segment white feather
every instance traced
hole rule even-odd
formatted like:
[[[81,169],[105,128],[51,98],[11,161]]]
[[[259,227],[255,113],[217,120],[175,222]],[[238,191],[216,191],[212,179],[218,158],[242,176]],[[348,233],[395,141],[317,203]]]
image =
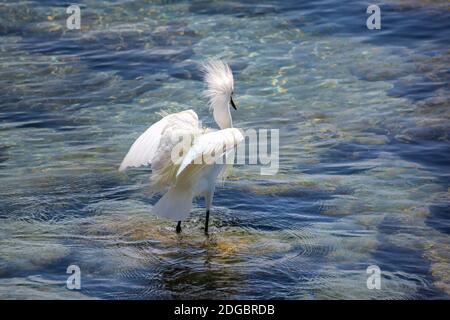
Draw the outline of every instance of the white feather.
[[[230,151],[241,142],[244,138],[241,132],[235,128],[230,128],[211,132],[199,136],[187,153],[178,169],[176,176],[179,177],[184,170],[190,165],[199,166],[198,169],[216,162],[221,157],[226,153]]]
[[[184,129],[184,131],[197,131],[199,126],[197,114],[192,110],[187,110],[178,113],[166,115],[166,116],[148,128],[132,145],[122,162],[119,168],[119,171],[123,171],[130,167],[137,167],[152,164],[154,158],[160,159],[163,158],[164,150],[167,150],[169,146],[167,145],[170,140],[169,138],[173,131],[179,129]],[[165,142],[161,145],[161,139]]]
[[[204,76],[204,82],[206,83],[207,87],[203,94],[208,100],[210,108],[213,112],[214,119],[221,129],[229,128],[232,127],[232,120],[230,112],[230,101],[234,88],[234,82],[233,75],[229,66],[225,63],[219,60],[208,60],[202,65],[202,69]]]
[[[203,94],[209,101],[211,109],[212,109],[219,104],[222,103],[222,97],[230,97],[233,92],[234,86],[234,82],[233,75],[230,68],[227,64],[220,60],[208,60],[202,64],[202,71],[204,75],[203,78],[207,86],[207,88]]]

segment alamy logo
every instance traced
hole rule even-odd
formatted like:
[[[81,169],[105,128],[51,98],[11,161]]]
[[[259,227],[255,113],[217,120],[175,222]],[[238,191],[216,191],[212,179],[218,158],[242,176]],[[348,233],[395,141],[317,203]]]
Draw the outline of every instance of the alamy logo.
[[[372,265],[368,267],[367,268],[366,273],[370,275],[367,280],[367,288],[370,290],[375,289],[380,290],[381,288],[381,272],[380,268],[376,265]]]
[[[66,273],[71,274],[68,278],[66,282],[67,289],[72,290],[77,289],[75,290],[80,290],[81,288],[81,271],[78,265],[71,265],[67,267]]]
[[[182,133],[177,137],[179,142],[174,146],[171,152],[171,159],[174,164],[180,165],[187,155],[197,155],[191,159],[193,164],[205,164],[209,165],[216,164],[260,165],[260,175],[273,175],[277,174],[279,167],[279,129],[248,129],[241,132],[244,138],[244,140],[234,148],[235,138],[231,132],[224,133],[224,143],[216,145],[212,144],[207,150],[202,150],[195,145],[197,138],[189,134]]]
[[[69,30],[79,30],[81,27],[81,11],[79,6],[74,4],[72,4],[66,9],[66,13],[71,15],[66,19],[66,25]]]
[[[367,8],[366,12],[371,15],[367,18],[366,23],[367,28],[370,30],[379,29],[377,30],[381,29],[381,11],[379,6],[377,5],[371,5]]]

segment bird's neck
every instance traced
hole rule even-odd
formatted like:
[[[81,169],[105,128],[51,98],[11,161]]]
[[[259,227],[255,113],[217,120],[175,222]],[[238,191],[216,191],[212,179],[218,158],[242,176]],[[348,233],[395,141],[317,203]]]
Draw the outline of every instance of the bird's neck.
[[[213,114],[214,119],[220,128],[221,129],[231,128],[232,126],[232,120],[229,106],[228,101],[223,103],[223,105],[217,106],[214,107]]]

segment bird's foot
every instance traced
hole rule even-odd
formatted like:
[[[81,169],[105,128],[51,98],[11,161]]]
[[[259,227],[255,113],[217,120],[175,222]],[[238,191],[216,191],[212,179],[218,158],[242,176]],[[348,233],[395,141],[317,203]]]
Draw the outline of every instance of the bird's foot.
[[[176,233],[181,233],[182,229],[181,228],[181,221],[179,221],[176,227]]]

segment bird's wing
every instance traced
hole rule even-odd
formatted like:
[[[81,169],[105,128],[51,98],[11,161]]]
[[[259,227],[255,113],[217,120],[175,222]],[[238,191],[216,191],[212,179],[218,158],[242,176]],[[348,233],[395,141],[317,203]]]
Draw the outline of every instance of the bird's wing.
[[[241,132],[235,128],[228,128],[222,130],[211,132],[198,136],[194,143],[182,161],[177,171],[177,177],[178,177],[189,168],[195,166],[197,170],[196,171],[206,165],[214,164],[221,157],[225,156],[235,148],[244,138]]]
[[[152,164],[156,161],[160,163],[165,156],[168,147],[170,147],[170,143],[174,138],[175,131],[178,133],[183,132],[194,133],[199,130],[199,126],[197,114],[192,110],[187,110],[181,112],[167,115],[147,129],[133,144],[119,167],[119,171],[123,171],[130,167],[135,167]],[[159,167],[162,165],[158,165],[155,167]],[[151,166],[155,169],[153,165]]]

